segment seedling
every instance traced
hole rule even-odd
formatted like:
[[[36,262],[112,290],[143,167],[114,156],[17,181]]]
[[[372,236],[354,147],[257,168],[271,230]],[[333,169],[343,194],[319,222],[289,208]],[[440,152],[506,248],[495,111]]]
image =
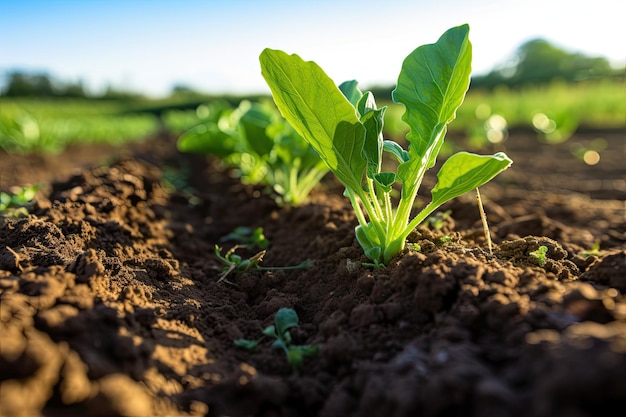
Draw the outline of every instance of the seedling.
[[[256,247],[260,249],[267,249],[269,245],[269,241],[265,236],[263,232],[263,228],[259,227],[252,229],[249,227],[241,226],[236,228],[230,233],[221,238],[222,241],[235,241],[246,247],[251,248]]]
[[[285,353],[289,365],[296,371],[300,370],[303,364],[304,358],[317,354],[320,345],[293,345],[291,335],[289,329],[297,327],[299,323],[299,319],[295,310],[288,308],[280,308],[275,315],[274,324],[267,327],[263,330],[263,336],[257,340],[241,339],[234,340],[235,345],[249,350],[253,350],[267,337],[274,339],[272,346],[275,349],[280,349]]]
[[[306,62],[297,55],[289,55],[280,50],[265,49],[260,56],[262,73],[270,88],[275,102],[282,115],[316,151],[345,188],[344,195],[349,198],[359,223],[355,230],[356,237],[366,256],[376,264],[386,264],[404,249],[407,235],[445,202],[479,187],[510,166],[512,162],[506,154],[482,155],[460,152],[450,157],[439,170],[437,183],[431,191],[431,200],[415,217],[411,217],[418,191],[427,170],[433,167],[444,140],[448,124],[453,120],[469,86],[471,67],[471,44],[468,38],[469,26],[463,25],[447,30],[436,43],[418,47],[405,60],[392,96],[393,100],[404,105],[405,112],[402,118],[410,128],[406,138],[409,143],[407,151],[394,141],[383,140],[382,132],[385,107],[378,110],[372,92],[361,93],[355,80],[337,86],[315,62]],[[382,171],[383,152],[397,162],[396,172]],[[399,201],[395,206],[392,200],[392,192],[395,186],[401,189]]]
[[[595,242],[590,249],[582,252],[581,255],[582,257],[586,258],[590,256],[598,256],[601,254],[600,249],[600,242]]]
[[[0,215],[11,216],[17,217],[21,215],[28,215],[28,207],[32,202],[39,188],[40,187],[36,185],[18,188],[12,193],[0,192]]]
[[[548,250],[547,246],[543,245],[541,245],[534,251],[529,252],[528,255],[532,257],[537,263],[540,267],[541,267],[545,266],[546,262],[547,254]]]
[[[280,267],[266,267],[258,266],[266,252],[264,249],[246,260],[233,252],[241,246],[237,245],[234,246],[223,255],[221,253],[221,247],[215,244],[215,253],[219,260],[227,265],[223,268],[218,282],[224,281],[233,284],[225,278],[233,272],[240,274],[249,271],[264,271],[285,270],[304,269],[309,267],[311,262],[307,260],[297,265]]]
[[[282,117],[274,105],[270,102],[251,102],[244,99],[235,110],[222,104],[209,109],[209,117],[201,124],[183,133],[178,140],[178,149],[184,152],[211,154],[221,159],[227,166],[235,168],[235,173],[244,183],[265,185],[276,197],[277,204],[286,205],[300,205],[305,201],[311,191],[328,172],[328,168],[311,147]]]
[[[452,241],[452,237],[448,236],[444,236],[440,238],[439,237],[438,241],[443,244],[448,243]]]

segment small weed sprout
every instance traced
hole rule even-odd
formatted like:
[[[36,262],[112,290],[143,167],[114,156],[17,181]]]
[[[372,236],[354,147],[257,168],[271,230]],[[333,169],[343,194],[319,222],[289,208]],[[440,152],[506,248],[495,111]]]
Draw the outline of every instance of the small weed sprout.
[[[548,249],[546,245],[540,245],[537,250],[529,252],[528,255],[537,262],[537,264],[541,267],[545,266],[546,262]]]
[[[266,252],[265,249],[246,259],[234,253],[241,246],[237,245],[234,246],[223,255],[221,253],[222,248],[218,245],[215,245],[215,253],[218,259],[225,264],[220,275],[218,282],[224,281],[233,285],[235,284],[225,279],[228,275],[234,272],[240,274],[249,271],[263,271],[286,270],[303,269],[308,268],[312,263],[308,260],[296,265],[279,267],[266,267],[258,266]]]
[[[295,310],[288,308],[280,308],[275,315],[274,324],[267,327],[263,330],[263,336],[256,340],[244,339],[238,339],[234,340],[234,344],[239,347],[249,350],[253,350],[267,337],[274,339],[272,346],[275,349],[280,349],[285,353],[288,363],[295,371],[299,371],[303,364],[304,358],[317,354],[320,345],[293,345],[291,335],[289,329],[297,327],[299,323],[299,319]]]
[[[581,257],[586,258],[592,256],[599,256],[600,254],[600,244],[599,242],[595,242],[589,250],[581,252]]]

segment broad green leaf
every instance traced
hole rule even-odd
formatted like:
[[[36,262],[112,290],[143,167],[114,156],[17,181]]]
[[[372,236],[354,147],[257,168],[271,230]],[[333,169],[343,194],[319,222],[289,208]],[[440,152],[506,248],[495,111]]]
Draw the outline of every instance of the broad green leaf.
[[[244,137],[250,148],[260,156],[264,156],[270,153],[274,145],[274,141],[268,134],[266,130],[272,122],[272,114],[260,104],[254,102],[247,111],[245,111],[239,120],[243,130]]]
[[[512,162],[505,153],[497,153],[493,155],[478,155],[465,152],[459,152],[448,159],[443,165],[438,173],[438,182],[432,190],[432,200],[431,204],[437,206],[478,187],[489,181],[502,171],[510,166]]]
[[[294,128],[320,155],[323,160],[343,184],[355,190],[360,188],[366,162],[361,155],[365,134],[365,130],[358,118],[354,107],[334,83],[315,62],[304,62],[297,54],[290,55],[278,50],[265,49],[260,56],[262,73],[272,92],[274,100],[282,115]]]
[[[297,314],[293,309],[287,308],[280,308],[277,312],[275,316],[275,323],[277,332],[280,337],[284,336],[283,335],[289,328],[298,326],[298,318]]]
[[[383,143],[383,137],[382,133],[384,114],[386,107],[379,109],[368,109],[361,117],[361,121],[366,130],[365,140],[363,145],[362,154],[367,163],[367,176],[371,178],[380,171],[382,161]],[[368,92],[367,94],[372,94]]]
[[[439,39],[436,43],[421,46],[416,49],[404,60],[398,80],[397,86],[392,93],[393,100],[405,105],[405,112],[402,118],[410,128],[407,138],[416,155],[424,157],[432,146],[439,150],[444,137],[435,131],[455,118],[457,108],[461,105],[470,82],[472,48],[468,37],[469,26],[465,24],[448,30]],[[438,152],[430,152],[426,160],[427,168],[433,167]]]

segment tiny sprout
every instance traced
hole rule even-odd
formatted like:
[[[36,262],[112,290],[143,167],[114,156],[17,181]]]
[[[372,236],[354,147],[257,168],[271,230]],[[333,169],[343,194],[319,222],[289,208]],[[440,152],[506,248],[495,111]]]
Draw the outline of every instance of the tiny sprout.
[[[296,265],[280,267],[266,267],[258,266],[266,252],[264,249],[246,260],[233,252],[241,246],[237,245],[234,246],[223,255],[221,253],[221,247],[215,244],[215,254],[219,260],[226,264],[223,269],[218,282],[224,281],[233,284],[225,278],[233,272],[240,274],[249,271],[262,271],[285,270],[302,269],[310,267],[311,262],[308,260]]]
[[[541,267],[545,266],[546,261],[546,257],[548,250],[547,246],[542,245],[540,246],[539,246],[537,250],[529,252],[528,255],[535,259],[536,260],[538,265]]]
[[[238,339],[234,340],[234,344],[239,347],[249,350],[254,350],[265,337],[269,337],[273,339],[272,348],[282,350],[285,354],[289,365],[296,371],[300,370],[305,357],[314,355],[318,352],[320,345],[293,345],[291,335],[289,329],[299,326],[299,321],[296,311],[290,308],[280,308],[275,315],[274,324],[266,327],[263,331],[263,336],[256,340],[242,339]]]
[[[581,253],[582,257],[586,258],[590,256],[599,256],[600,254],[600,244],[599,242],[595,242],[590,249]]]
[[[438,239],[440,243],[448,243],[452,241],[452,237],[450,236],[444,236]]]

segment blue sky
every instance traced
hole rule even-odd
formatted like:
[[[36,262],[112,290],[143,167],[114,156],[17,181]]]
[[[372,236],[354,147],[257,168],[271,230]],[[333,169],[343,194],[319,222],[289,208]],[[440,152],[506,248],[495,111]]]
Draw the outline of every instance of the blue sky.
[[[622,0],[528,0],[518,1],[496,0],[378,0],[266,0],[180,0],[176,1],[150,0],[22,0],[18,1],[0,0],[0,74],[12,69],[46,72],[65,81],[82,80],[87,87],[96,91],[108,85],[142,92],[155,96],[167,95],[173,84],[184,84],[205,92],[220,93],[268,92],[259,68],[258,56],[265,47],[283,50],[317,62],[337,83],[349,79],[357,79],[362,86],[377,84],[394,84],[404,59],[416,46],[433,42],[450,27],[468,22],[473,46],[473,74],[483,74],[510,57],[521,44],[530,39],[541,37],[569,51],[605,57],[616,65],[624,65],[625,59]]]

